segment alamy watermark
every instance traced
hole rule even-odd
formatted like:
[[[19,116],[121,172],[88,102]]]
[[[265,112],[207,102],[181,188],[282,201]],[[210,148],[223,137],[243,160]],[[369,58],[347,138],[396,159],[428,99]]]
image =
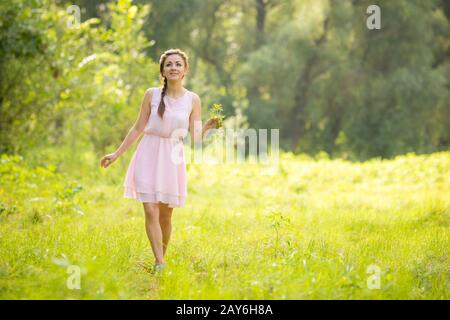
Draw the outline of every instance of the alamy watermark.
[[[81,15],[81,10],[79,6],[77,5],[72,5],[67,8],[67,13],[73,16],[67,22],[67,27],[70,28],[78,28],[80,27]]]
[[[207,132],[207,137],[213,137],[212,142],[206,146],[205,142],[208,138],[204,137],[202,143],[200,137],[202,129],[201,125],[201,121],[195,121],[193,130],[194,134],[192,153],[191,157],[184,158],[184,147],[183,143],[176,144],[172,150],[171,159],[174,164],[187,163],[202,163],[213,164],[236,163],[257,162],[263,164],[274,165],[278,165],[279,161],[279,129],[256,129],[252,128],[242,129],[233,129],[229,128],[211,129]],[[170,138],[176,141],[181,141],[187,134],[187,129],[181,128],[173,131]],[[213,155],[207,151],[213,151]]]
[[[67,268],[67,274],[69,274],[66,283],[67,288],[71,290],[80,290],[81,286],[81,269],[79,266],[75,265],[69,265]]]
[[[372,264],[367,267],[366,272],[369,276],[368,276],[366,284],[368,289],[372,290],[381,288],[381,270],[379,266]]]
[[[377,29],[377,30],[381,29],[381,8],[377,5],[371,5],[367,7],[366,12],[366,13],[371,15],[366,19],[366,25],[369,30],[372,30]]]

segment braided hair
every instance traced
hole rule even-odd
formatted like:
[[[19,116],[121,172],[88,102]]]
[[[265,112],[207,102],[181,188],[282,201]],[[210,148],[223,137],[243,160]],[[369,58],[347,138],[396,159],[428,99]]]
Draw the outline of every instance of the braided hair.
[[[164,52],[161,56],[159,61],[160,67],[160,74],[163,79],[163,83],[161,93],[161,99],[158,108],[158,114],[162,119],[165,109],[164,96],[165,96],[167,88],[167,79],[163,74],[164,66],[166,58],[171,55],[176,54],[180,55],[183,60],[185,64],[185,67],[187,70],[188,66],[188,56],[184,52],[177,48],[178,49],[170,49]]]

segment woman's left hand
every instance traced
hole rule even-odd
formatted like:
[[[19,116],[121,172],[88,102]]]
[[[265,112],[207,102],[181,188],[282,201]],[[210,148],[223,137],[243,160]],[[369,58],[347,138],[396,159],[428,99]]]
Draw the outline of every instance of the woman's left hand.
[[[210,120],[209,118],[205,124],[205,127],[208,129],[217,128],[215,129],[219,128],[219,119],[215,118],[210,118]]]

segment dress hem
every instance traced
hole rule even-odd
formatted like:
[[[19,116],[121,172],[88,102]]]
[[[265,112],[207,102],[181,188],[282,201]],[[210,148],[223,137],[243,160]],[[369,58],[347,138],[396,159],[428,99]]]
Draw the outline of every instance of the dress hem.
[[[156,203],[161,202],[167,204],[170,208],[180,207],[184,207],[186,196],[178,196],[165,193],[161,192],[138,192],[134,189],[130,187],[124,186],[125,190],[124,191],[124,198],[135,198],[138,202],[147,203]]]

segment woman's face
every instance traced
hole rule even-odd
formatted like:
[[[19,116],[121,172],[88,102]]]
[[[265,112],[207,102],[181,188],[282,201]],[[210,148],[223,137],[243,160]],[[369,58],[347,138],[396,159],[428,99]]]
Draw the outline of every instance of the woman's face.
[[[174,80],[172,81],[180,80],[183,78],[186,72],[184,61],[180,55],[176,54],[171,54],[173,55],[168,56],[165,61],[164,63],[163,72],[164,76],[169,80]]]

